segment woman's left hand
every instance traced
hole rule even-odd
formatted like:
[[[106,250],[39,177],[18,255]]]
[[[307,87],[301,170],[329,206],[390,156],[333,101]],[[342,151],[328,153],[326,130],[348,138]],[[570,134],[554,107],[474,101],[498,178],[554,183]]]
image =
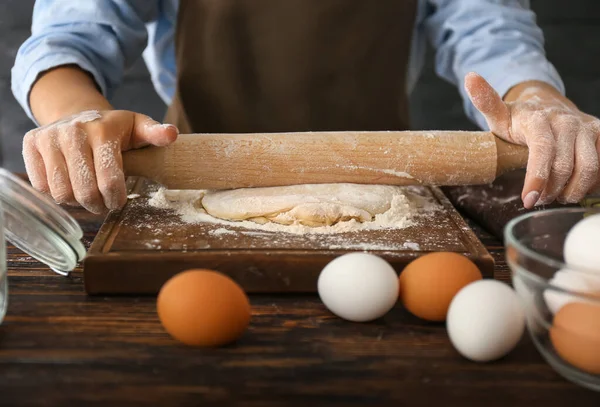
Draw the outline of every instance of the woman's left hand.
[[[534,81],[522,83],[512,88],[505,96],[504,101],[485,79],[474,73],[469,73],[465,78],[465,88],[473,104],[484,116],[492,132],[500,138],[512,143],[529,146],[529,154],[526,177],[522,193],[523,205],[528,209],[536,205],[546,205],[556,200],[561,203],[576,203],[583,199],[587,193],[600,187],[600,120],[579,110],[574,104],[563,96],[554,88],[546,83]]]

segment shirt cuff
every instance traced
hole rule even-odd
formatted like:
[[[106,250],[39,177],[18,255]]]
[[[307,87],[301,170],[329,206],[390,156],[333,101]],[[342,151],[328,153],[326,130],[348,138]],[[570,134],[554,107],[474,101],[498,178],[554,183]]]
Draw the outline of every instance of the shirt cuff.
[[[83,70],[91,74],[103,95],[108,98],[108,91],[106,83],[102,76],[83,56],[73,53],[65,53],[61,52],[43,56],[31,63],[27,69],[23,70],[21,67],[15,66],[12,71],[12,89],[16,99],[22,107],[29,118],[38,126],[40,125],[33,115],[29,101],[29,96],[33,85],[44,71],[60,66],[67,65],[77,65]]]
[[[565,94],[565,86],[560,76],[554,66],[543,57],[543,62],[511,63],[503,67],[499,67],[489,74],[485,72],[475,71],[483,77],[497,92],[502,98],[513,87],[523,82],[535,80],[547,83],[555,88],[564,96]],[[489,127],[484,117],[473,105],[465,91],[461,89],[465,103],[465,109],[469,117],[483,130],[489,131]]]

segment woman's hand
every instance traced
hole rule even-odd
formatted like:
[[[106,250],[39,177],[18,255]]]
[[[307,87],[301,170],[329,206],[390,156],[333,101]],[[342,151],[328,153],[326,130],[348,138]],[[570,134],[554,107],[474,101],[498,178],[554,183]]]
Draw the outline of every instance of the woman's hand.
[[[465,79],[465,88],[473,104],[484,115],[492,133],[509,142],[529,146],[529,156],[526,176],[522,195],[524,206],[529,209],[535,205],[545,205],[557,200],[562,203],[577,203],[590,191],[600,186],[600,119],[582,112],[571,102],[549,85],[539,82],[522,83],[509,91],[503,100],[491,86],[480,76],[470,72]]]
[[[89,211],[98,214],[122,207],[126,201],[126,189],[121,152],[148,145],[165,146],[175,141],[178,135],[177,127],[170,125],[162,125],[147,116],[128,111],[108,110],[102,111],[91,110],[84,111],[26,133],[23,144],[23,154],[27,172],[33,187],[37,190],[51,195],[58,204],[80,205]]]

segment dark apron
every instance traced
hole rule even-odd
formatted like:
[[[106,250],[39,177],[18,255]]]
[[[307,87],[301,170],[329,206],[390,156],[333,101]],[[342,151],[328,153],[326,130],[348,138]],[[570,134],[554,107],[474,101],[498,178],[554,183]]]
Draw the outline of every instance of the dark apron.
[[[167,112],[166,121],[179,127],[181,133],[242,133],[265,132],[403,130],[409,129],[409,115],[406,91],[407,68],[416,9],[416,0],[181,0],[178,14],[176,41],[177,84],[173,102]]]

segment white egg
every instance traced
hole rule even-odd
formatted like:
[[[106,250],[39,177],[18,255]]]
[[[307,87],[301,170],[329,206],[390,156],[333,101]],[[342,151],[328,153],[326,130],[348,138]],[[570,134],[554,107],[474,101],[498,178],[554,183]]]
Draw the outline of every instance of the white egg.
[[[566,264],[574,268],[578,267],[586,269],[600,272],[600,214],[596,214],[584,218],[575,225],[568,233],[564,245],[564,255]]]
[[[576,271],[566,269],[562,269],[554,274],[553,278],[549,280],[549,284],[569,291],[593,294],[600,294],[600,274],[596,277],[590,273],[588,274]],[[570,294],[549,288],[544,291],[544,298],[549,309],[555,315],[560,308],[570,302],[577,301],[585,301],[580,297],[576,297]]]
[[[344,319],[356,322],[364,322],[374,320],[383,316],[393,308],[397,301],[399,293],[399,286],[398,277],[392,266],[382,258],[368,253],[349,253],[341,256],[328,263],[319,275],[318,282],[318,292],[322,302],[331,312]]]
[[[457,293],[450,304],[446,322],[449,337],[452,344],[461,355],[473,361],[480,362],[486,362],[495,360],[504,356],[514,349],[522,336],[525,328],[525,317],[521,302],[515,291],[509,285],[493,280],[479,280],[466,286]]]

